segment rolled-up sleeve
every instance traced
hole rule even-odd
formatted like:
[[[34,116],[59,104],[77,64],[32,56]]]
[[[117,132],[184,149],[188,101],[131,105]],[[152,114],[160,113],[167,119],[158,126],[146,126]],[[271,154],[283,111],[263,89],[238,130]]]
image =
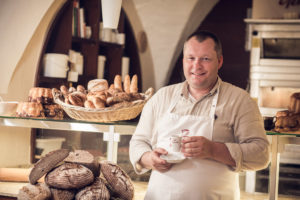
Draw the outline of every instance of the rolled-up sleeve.
[[[269,163],[270,154],[269,145],[270,147],[265,131],[262,118],[257,105],[250,97],[246,97],[243,101],[244,102],[240,109],[240,111],[236,117],[236,121],[234,125],[234,132],[236,143],[225,143],[232,157],[236,163],[236,167],[232,170],[237,171],[254,170],[259,170],[267,167]]]
[[[142,174],[148,171],[148,170],[144,168],[140,170],[138,163],[142,156],[145,152],[152,151],[151,142],[152,136],[154,131],[153,128],[155,125],[155,114],[154,116],[155,111],[153,107],[156,104],[152,102],[154,101],[155,97],[152,97],[146,104],[143,109],[139,122],[136,128],[135,132],[132,137],[129,146],[129,152],[130,160],[133,166],[136,173],[138,174]]]

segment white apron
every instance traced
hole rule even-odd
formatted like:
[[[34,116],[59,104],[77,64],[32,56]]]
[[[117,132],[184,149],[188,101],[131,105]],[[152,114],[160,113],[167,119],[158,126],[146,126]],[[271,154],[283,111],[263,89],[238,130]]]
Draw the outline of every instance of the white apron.
[[[239,174],[232,171],[224,164],[212,160],[192,158],[186,158],[183,162],[175,164],[172,167],[169,171],[163,173],[153,170],[149,181],[148,188],[146,193],[145,200],[218,200],[239,200],[240,198],[238,175]],[[189,129],[189,136],[203,136],[212,141],[213,128],[215,112],[219,93],[219,87],[217,94],[214,96],[209,116],[190,116],[192,115],[182,116],[171,113],[176,103],[175,101],[169,108],[167,113],[162,118],[158,125],[156,135],[152,141],[158,147],[164,148],[169,152],[168,140],[171,135],[180,135],[183,129]]]

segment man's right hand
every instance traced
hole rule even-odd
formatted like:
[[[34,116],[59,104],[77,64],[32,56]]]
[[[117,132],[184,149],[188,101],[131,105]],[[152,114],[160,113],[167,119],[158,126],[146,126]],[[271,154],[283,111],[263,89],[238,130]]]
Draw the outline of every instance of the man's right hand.
[[[172,164],[168,163],[164,160],[160,158],[160,155],[167,155],[168,153],[165,149],[161,148],[157,148],[152,151],[144,153],[141,158],[140,160],[140,164],[145,168],[155,170],[162,172],[166,172],[167,171],[171,168]]]

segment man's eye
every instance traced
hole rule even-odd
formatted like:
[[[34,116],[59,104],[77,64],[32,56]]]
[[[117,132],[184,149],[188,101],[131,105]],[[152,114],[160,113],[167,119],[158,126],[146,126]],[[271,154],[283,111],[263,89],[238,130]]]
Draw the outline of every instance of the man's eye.
[[[208,57],[204,57],[200,59],[203,61],[204,61],[208,62],[212,60]]]
[[[192,61],[195,59],[192,57],[188,57],[187,60]]]

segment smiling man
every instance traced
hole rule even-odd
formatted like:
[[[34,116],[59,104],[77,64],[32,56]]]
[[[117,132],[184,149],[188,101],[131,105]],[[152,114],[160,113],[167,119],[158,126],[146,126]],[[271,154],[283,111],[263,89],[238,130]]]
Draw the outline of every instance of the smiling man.
[[[245,170],[257,170],[267,167],[269,160],[269,144],[264,130],[263,121],[256,103],[251,98],[247,92],[237,87],[222,81],[217,74],[223,63],[222,47],[220,41],[213,33],[206,31],[199,31],[189,36],[184,45],[183,69],[186,80],[181,83],[161,88],[147,103],[144,108],[138,125],[130,143],[130,159],[138,175],[152,169],[152,171],[145,199],[154,200],[158,199],[171,200],[183,199],[200,200],[239,200],[239,193],[238,172]],[[173,152],[171,147],[170,136],[181,136],[181,147],[180,152]]]

